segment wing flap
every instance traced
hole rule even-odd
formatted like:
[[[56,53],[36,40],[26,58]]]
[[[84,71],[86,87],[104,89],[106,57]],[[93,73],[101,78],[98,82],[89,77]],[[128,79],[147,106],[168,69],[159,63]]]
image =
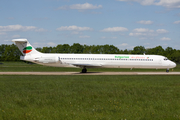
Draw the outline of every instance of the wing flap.
[[[78,63],[74,64],[71,64],[77,67],[101,67],[103,65],[99,64],[83,64]]]

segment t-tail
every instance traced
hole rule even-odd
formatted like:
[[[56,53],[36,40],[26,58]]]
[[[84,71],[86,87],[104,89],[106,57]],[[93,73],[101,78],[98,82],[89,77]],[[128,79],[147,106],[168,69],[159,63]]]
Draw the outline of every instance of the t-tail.
[[[43,54],[39,52],[27,41],[29,40],[26,39],[13,39],[12,42],[14,42],[17,46],[21,52],[24,56],[28,55],[37,54]]]
[[[57,64],[59,65],[61,64],[60,59],[57,55],[50,54],[46,54],[39,52],[29,43],[27,39],[13,39],[12,42],[14,42],[22,53],[23,55],[24,56],[20,56],[20,60],[28,61],[33,62],[39,64],[41,64],[51,66],[57,66]]]

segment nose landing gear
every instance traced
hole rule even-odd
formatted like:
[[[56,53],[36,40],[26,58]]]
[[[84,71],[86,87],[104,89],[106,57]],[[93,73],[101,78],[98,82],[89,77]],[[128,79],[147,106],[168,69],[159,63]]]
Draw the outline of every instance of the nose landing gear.
[[[87,71],[86,67],[85,69],[84,67],[82,70],[82,73],[86,73]]]

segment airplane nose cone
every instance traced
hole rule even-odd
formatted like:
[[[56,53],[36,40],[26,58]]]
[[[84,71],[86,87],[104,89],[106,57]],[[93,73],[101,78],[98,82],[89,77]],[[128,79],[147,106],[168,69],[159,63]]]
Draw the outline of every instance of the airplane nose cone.
[[[176,67],[176,63],[172,62],[171,65],[172,68]]]

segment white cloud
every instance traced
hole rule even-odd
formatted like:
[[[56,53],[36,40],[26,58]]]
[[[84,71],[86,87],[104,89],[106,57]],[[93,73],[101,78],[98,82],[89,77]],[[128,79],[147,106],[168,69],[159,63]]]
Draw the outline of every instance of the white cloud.
[[[123,44],[115,45],[120,49],[125,49],[129,48],[129,45],[126,43],[121,43]]]
[[[160,1],[153,4],[157,5],[162,6],[169,8],[180,8],[180,0],[160,0]]]
[[[52,42],[48,42],[47,45],[50,46],[56,46],[57,44]]]
[[[20,38],[20,35],[13,35],[12,38]]]
[[[79,27],[74,25],[72,26],[62,26],[56,29],[56,30],[61,31],[87,31],[94,30],[92,28],[88,27]]]
[[[9,25],[7,26],[0,26],[0,31],[6,32],[13,31],[27,31],[34,30],[37,28],[34,26],[29,26],[15,25]]]
[[[158,33],[168,33],[168,31],[164,29],[159,29],[155,31]]]
[[[170,41],[172,39],[170,38],[164,37],[160,39],[163,41]]]
[[[119,37],[108,37],[102,36],[101,39],[117,39]]]
[[[128,29],[124,27],[114,27],[110,28],[106,28],[100,31],[105,32],[123,32],[128,31]]]
[[[144,43],[144,45],[150,45],[150,43]]]
[[[24,31],[22,32],[26,31],[30,31],[41,32],[47,31],[46,30],[42,28],[38,28],[34,26],[29,26],[15,25],[10,25],[6,26],[0,26],[0,33],[3,34],[7,34],[4,32],[9,32],[20,31]]]
[[[148,25],[150,24],[153,24],[153,21],[147,20],[149,21],[142,20],[140,21],[139,21],[136,23]]]
[[[70,9],[95,9],[102,8],[102,5],[97,5],[99,6],[95,5],[94,5],[87,3],[83,4],[75,4],[70,6]]]
[[[144,33],[129,33],[129,36],[143,36],[148,35],[146,33],[142,34]]]
[[[84,36],[79,36],[79,38],[89,38],[91,37],[86,35]]]
[[[127,1],[132,2],[137,2],[141,4],[142,5],[150,5],[154,4],[154,1],[156,0],[116,0],[118,1],[122,1],[129,2]]]
[[[132,46],[126,43],[123,43],[115,46],[119,47],[118,48],[123,50],[124,49],[133,49],[135,47],[133,46]]]
[[[62,9],[63,10],[71,9],[82,10],[95,9],[103,8],[102,7],[102,5],[95,5],[87,3],[83,3],[85,4],[75,4],[68,6],[62,6],[58,8],[58,10]]]
[[[117,37],[112,37],[112,39],[117,39]]]
[[[129,36],[137,36],[138,38],[138,36],[144,39],[144,38],[149,37],[159,36],[157,35],[162,34],[168,33],[168,31],[164,29],[158,29],[155,31],[150,29],[144,28],[138,28],[134,29],[130,34],[129,32]],[[151,38],[147,38],[149,39]]]
[[[150,29],[144,28],[138,28],[134,29],[130,34],[129,32],[129,36],[133,36],[140,37],[144,39],[145,37],[152,37],[160,35],[158,34],[163,34],[168,33],[168,31],[164,29],[158,29],[155,31]],[[149,39],[151,38],[147,38]]]
[[[144,39],[146,38],[145,37],[149,37],[157,36],[157,34],[155,33],[129,33],[129,36],[140,36],[142,37],[140,39]],[[141,36],[144,36],[146,36],[144,37],[143,37]]]
[[[44,44],[36,42],[31,44],[33,45],[32,46],[36,48],[39,47],[44,47]]]
[[[56,43],[52,42],[47,42],[49,43],[43,42],[44,43],[40,42],[35,42],[31,44],[36,48],[39,47],[51,46],[52,47],[58,45]]]
[[[106,39],[106,37],[104,36],[102,36],[101,39]]]
[[[0,32],[0,35],[5,35],[7,33],[3,32]]]
[[[60,6],[62,7],[58,7],[57,10],[63,10],[70,9],[69,6]]]
[[[102,12],[97,12],[93,11],[93,12],[90,13],[92,14],[102,14]]]
[[[142,5],[151,5],[162,6],[168,8],[180,8],[180,0],[116,0],[118,1],[133,2],[137,2],[141,4]]]
[[[148,39],[146,38],[148,37],[142,37],[138,39],[144,40]]]
[[[128,44],[127,43],[123,43],[119,45],[117,46],[128,46]]]
[[[34,30],[37,32],[46,32],[48,30],[41,28]]]
[[[175,21],[174,24],[180,24],[180,21]]]
[[[81,32],[77,31],[72,31],[71,35],[72,34],[76,35],[79,34],[83,34]]]
[[[137,32],[154,32],[154,30],[152,30],[144,28],[137,28],[132,31]]]

